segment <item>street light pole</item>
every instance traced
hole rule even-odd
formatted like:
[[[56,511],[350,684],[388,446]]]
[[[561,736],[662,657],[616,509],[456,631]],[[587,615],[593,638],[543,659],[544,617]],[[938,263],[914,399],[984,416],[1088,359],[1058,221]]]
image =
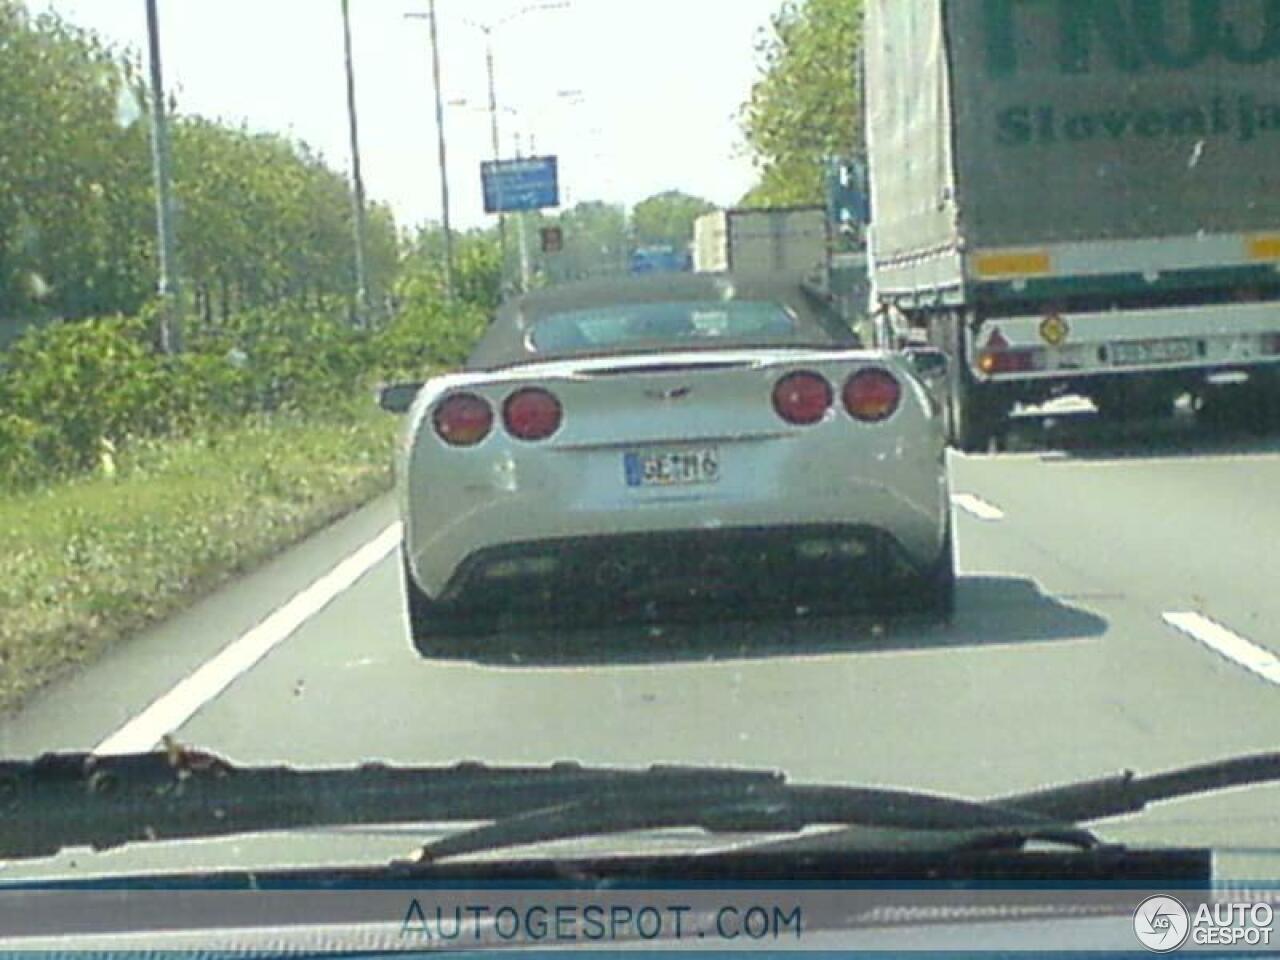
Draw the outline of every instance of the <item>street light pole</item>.
[[[171,165],[171,150],[167,108],[162,67],[157,0],[145,0],[149,42],[151,102],[152,110],[152,144],[158,243],[158,292],[162,302],[160,330],[160,348],[166,355],[180,352],[182,345],[181,317],[182,311],[180,276],[178,267]]]
[[[501,162],[501,152],[493,41],[493,27],[487,26],[482,28],[486,38],[486,61],[493,160],[495,164]],[[502,203],[499,195],[499,227],[504,279],[505,279],[508,245],[506,215],[501,211]],[[498,183],[502,182],[499,176]]]
[[[367,220],[366,199],[361,160],[355,77],[349,7],[349,0],[340,0],[343,23],[347,96],[353,183],[352,200],[355,240],[357,318],[360,325],[366,325],[369,321],[368,302],[367,247]]]
[[[434,96],[438,139],[438,158],[441,187],[442,223],[444,236],[446,294],[451,299],[456,295],[456,280],[447,156],[447,146],[445,128],[445,114],[443,100],[436,0],[430,0],[429,11],[425,16],[430,22],[430,39],[432,51]],[[406,17],[416,19],[424,18],[422,14],[408,13]]]
[[[501,155],[494,59],[494,34],[497,29],[521,17],[531,13],[565,8],[571,5],[569,0],[545,0],[545,2],[534,3],[519,9],[501,20],[488,24],[467,20],[470,24],[483,32],[486,39],[486,59],[493,156],[495,163],[500,162]],[[500,239],[505,273],[508,248],[506,218],[500,211],[499,218]],[[528,275],[527,258],[522,257],[522,287],[528,288]],[[527,242],[521,221],[520,226],[522,242]],[[503,205],[499,196],[499,208]]]
[[[517,212],[518,248],[520,261],[521,281],[521,292],[527,292],[530,286],[531,272],[530,254],[528,240],[527,218],[524,211]],[[522,140],[521,135],[517,132],[515,142],[517,159],[523,159]]]

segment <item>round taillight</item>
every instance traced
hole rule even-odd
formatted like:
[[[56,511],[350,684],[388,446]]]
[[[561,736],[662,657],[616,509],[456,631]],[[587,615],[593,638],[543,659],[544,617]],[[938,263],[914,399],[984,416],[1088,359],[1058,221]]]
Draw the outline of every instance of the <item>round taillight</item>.
[[[487,437],[492,430],[494,417],[492,409],[487,401],[473,394],[454,394],[441,401],[434,411],[433,420],[436,433],[446,443],[452,446],[464,447],[477,445]]]
[[[812,425],[821,421],[827,414],[833,403],[833,390],[829,382],[821,375],[809,372],[798,372],[786,376],[776,384],[773,394],[773,402],[775,410],[781,418],[789,423],[799,425]]]
[[[844,406],[851,417],[863,422],[876,423],[889,419],[897,410],[901,402],[902,390],[900,382],[888,371],[876,368],[859,371],[846,384],[843,395]]]
[[[563,414],[561,405],[554,395],[543,389],[529,388],[514,393],[505,402],[503,412],[505,426],[509,433],[518,439],[532,442],[544,440],[555,434],[561,426]]]

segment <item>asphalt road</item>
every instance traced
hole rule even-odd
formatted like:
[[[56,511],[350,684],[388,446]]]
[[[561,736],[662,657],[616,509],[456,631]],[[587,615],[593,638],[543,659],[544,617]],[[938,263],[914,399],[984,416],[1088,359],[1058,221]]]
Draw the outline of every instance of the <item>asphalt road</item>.
[[[784,769],[795,780],[886,784],[984,796],[1136,768],[1142,772],[1280,746],[1280,438],[1214,434],[1188,420],[1109,431],[1086,415],[1069,413],[1023,420],[1004,454],[953,459],[961,570],[958,617],[950,628],[905,620],[725,623],[665,630],[599,631],[569,638],[554,655],[531,636],[500,639],[484,661],[419,661],[405,638],[392,502],[378,501],[51,690],[0,729],[0,754],[16,758],[54,749],[145,750],[164,732],[240,761],[327,765],[376,759],[399,763],[543,763],[571,759],[590,764],[713,763]],[[1118,839],[1276,847],[1280,788],[1262,788],[1168,805],[1107,829]]]

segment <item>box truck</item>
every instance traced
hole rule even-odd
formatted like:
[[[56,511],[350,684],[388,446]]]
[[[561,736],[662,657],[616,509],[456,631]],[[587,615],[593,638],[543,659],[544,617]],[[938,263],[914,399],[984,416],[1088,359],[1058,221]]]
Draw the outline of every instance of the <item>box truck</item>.
[[[946,408],[952,440],[963,449],[984,449],[999,436],[1013,407],[1068,393],[1089,397],[1105,416],[1149,416],[1169,411],[1180,393],[1211,403],[1221,385],[1233,385],[1236,398],[1274,415],[1280,395],[1280,4],[1272,0],[867,0],[863,63],[872,206],[870,242],[874,310],[895,340],[926,341],[950,355]]]

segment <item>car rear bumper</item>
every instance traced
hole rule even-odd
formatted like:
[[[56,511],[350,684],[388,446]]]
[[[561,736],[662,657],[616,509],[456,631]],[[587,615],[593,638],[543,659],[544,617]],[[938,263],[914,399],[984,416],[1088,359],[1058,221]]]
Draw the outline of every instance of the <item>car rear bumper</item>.
[[[560,589],[591,591],[602,587],[596,568],[638,553],[672,579],[716,579],[695,563],[676,558],[707,554],[719,570],[735,568],[737,556],[749,571],[759,570],[755,554],[784,555],[798,546],[813,551],[812,543],[842,531],[851,540],[876,541],[871,554],[880,569],[889,569],[881,544],[890,544],[908,565],[923,569],[937,560],[946,534],[950,502],[944,472],[917,476],[916,481],[890,486],[848,479],[832,483],[827,496],[813,496],[813,488],[784,499],[721,502],[688,493],[638,503],[625,510],[564,508],[538,490],[462,504],[446,514],[428,505],[406,513],[406,553],[417,586],[433,599],[454,600],[482,585],[485,592],[507,589],[502,580],[519,580],[514,572],[539,570]],[[515,561],[511,576],[495,575],[490,568],[505,561]]]
[[[895,596],[909,597],[930,565],[910,556],[893,537],[878,529],[862,526],[802,526],[615,535],[538,541],[497,546],[472,553],[460,566],[438,601],[459,612],[561,618],[580,622],[591,617],[614,619],[658,607],[667,615],[685,606],[717,601],[733,606],[793,608],[799,604],[818,610],[835,605],[844,610],[861,600],[878,605]]]

